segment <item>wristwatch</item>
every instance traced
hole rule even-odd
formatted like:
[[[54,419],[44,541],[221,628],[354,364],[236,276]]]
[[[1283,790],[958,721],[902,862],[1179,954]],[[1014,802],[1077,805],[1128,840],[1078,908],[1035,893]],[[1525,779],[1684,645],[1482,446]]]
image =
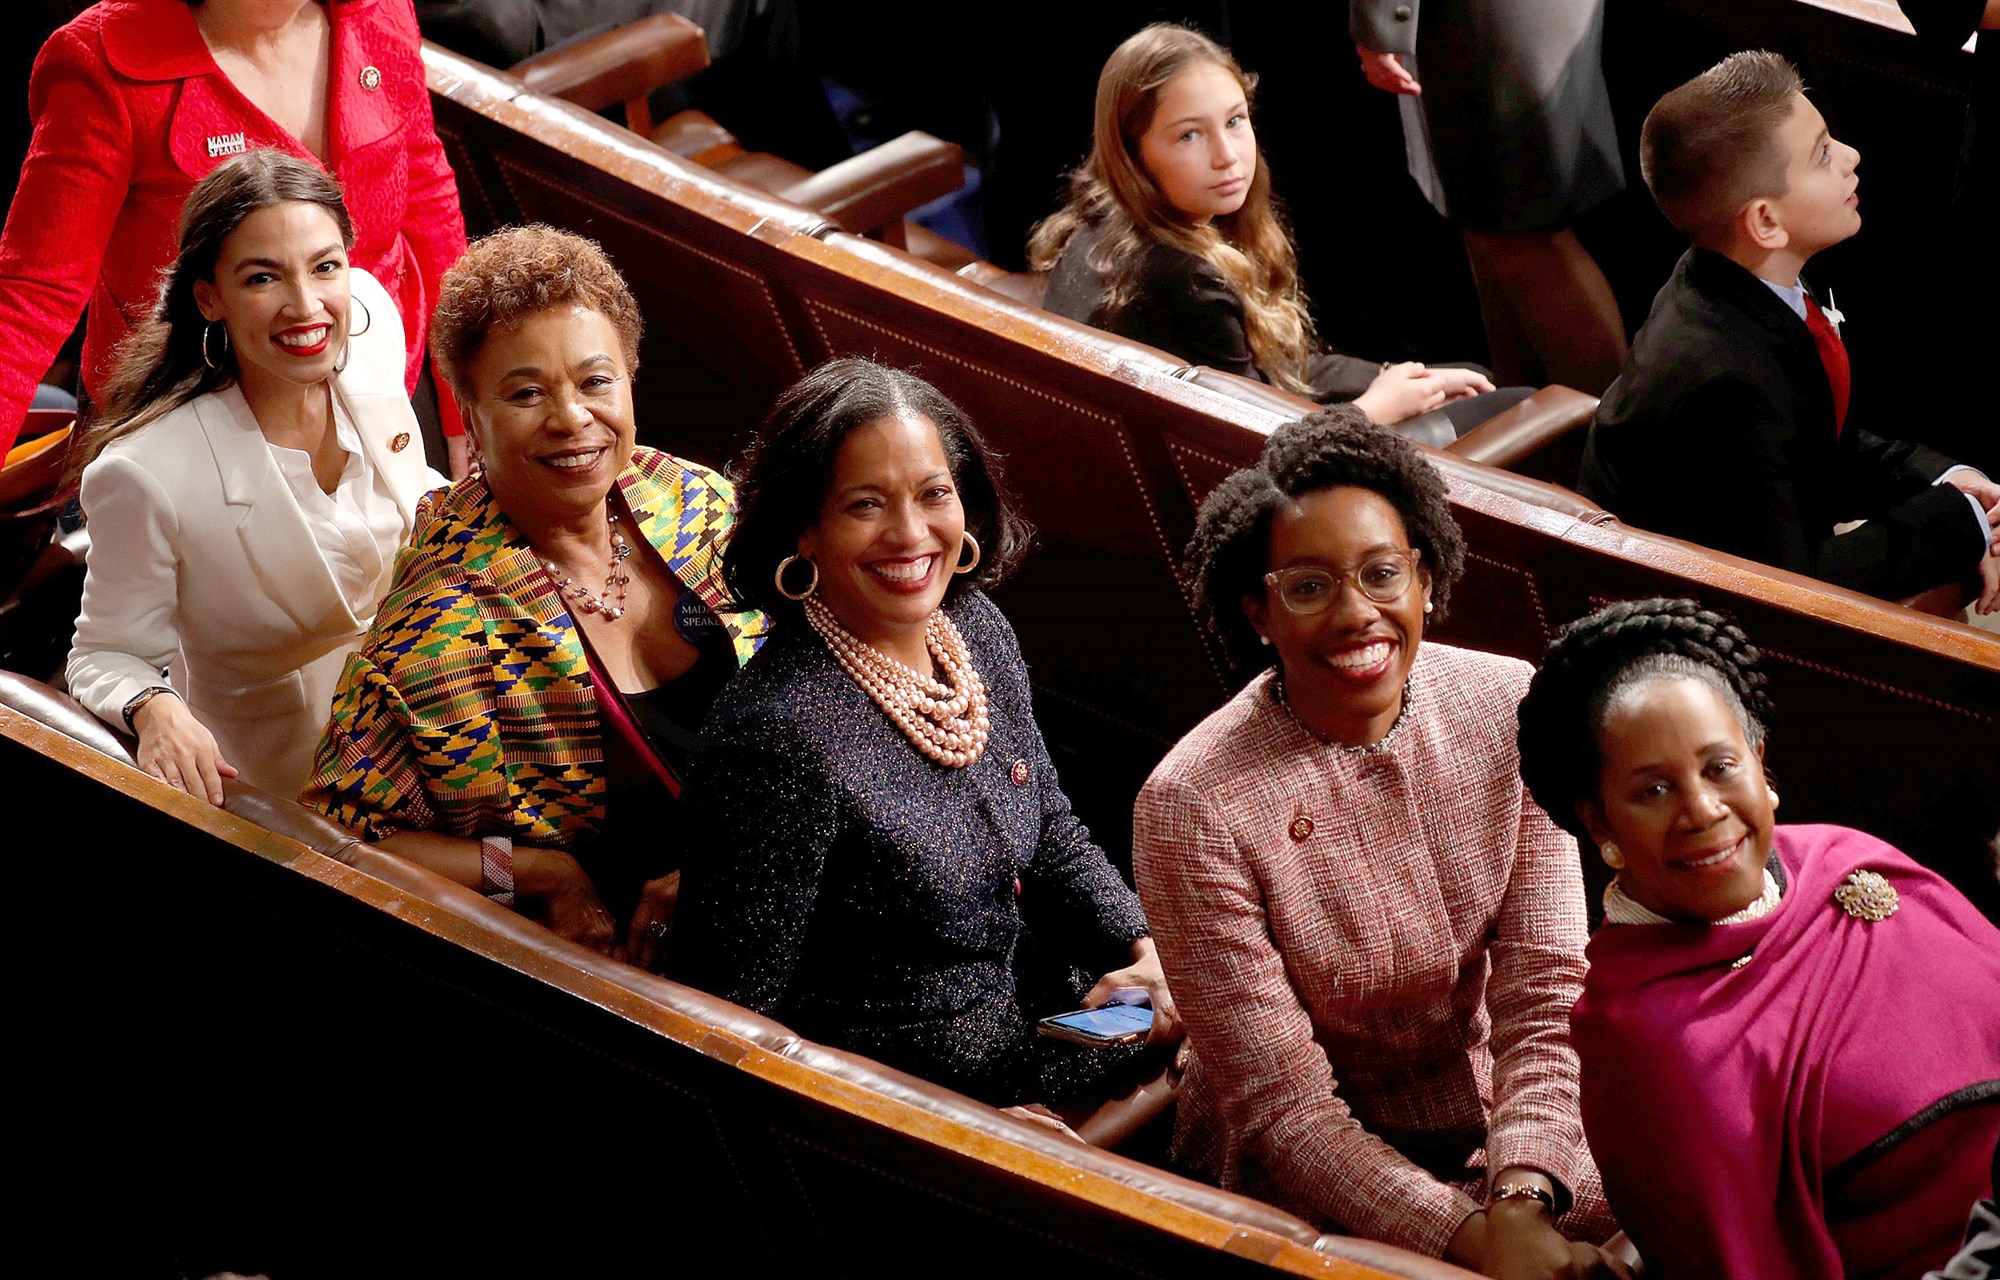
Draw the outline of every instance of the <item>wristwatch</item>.
[[[164,693],[173,694],[174,690],[169,685],[155,685],[142,690],[123,705],[122,718],[128,731],[136,736],[137,731],[133,721],[136,713],[157,695]]]

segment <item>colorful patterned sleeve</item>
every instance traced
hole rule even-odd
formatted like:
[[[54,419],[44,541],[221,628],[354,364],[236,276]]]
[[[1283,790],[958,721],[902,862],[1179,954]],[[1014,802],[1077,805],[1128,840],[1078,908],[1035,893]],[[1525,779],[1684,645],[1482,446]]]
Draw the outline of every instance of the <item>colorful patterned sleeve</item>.
[[[336,690],[331,720],[317,748],[312,775],[300,801],[341,823],[368,841],[378,841],[401,829],[427,829],[435,820],[414,765],[414,752],[406,728],[407,706],[389,677],[364,653],[351,654]]]
[[[350,658],[336,691],[330,723],[317,752],[313,776],[301,800],[372,841],[405,829],[442,831],[467,836],[512,830],[498,727],[491,713],[491,657],[484,622],[470,592],[436,590],[420,594],[389,597],[361,651]],[[460,794],[499,786],[499,796]]]

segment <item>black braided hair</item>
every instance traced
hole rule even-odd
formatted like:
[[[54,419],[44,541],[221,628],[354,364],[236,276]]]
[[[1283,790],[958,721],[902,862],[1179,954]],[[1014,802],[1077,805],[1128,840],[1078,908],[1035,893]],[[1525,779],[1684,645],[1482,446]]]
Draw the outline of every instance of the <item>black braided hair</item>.
[[[1757,650],[1732,619],[1688,599],[1653,598],[1612,604],[1565,626],[1552,642],[1518,709],[1518,743],[1522,776],[1533,797],[1556,823],[1587,843],[1589,838],[1577,813],[1577,801],[1596,798],[1602,763],[1599,736],[1607,710],[1626,688],[1662,674],[1697,678],[1713,686],[1738,718],[1752,747],[1762,745],[1770,706]]]
[[[1184,576],[1200,620],[1220,642],[1240,677],[1256,673],[1274,660],[1273,650],[1261,644],[1242,607],[1244,597],[1261,594],[1268,565],[1269,534],[1273,515],[1290,502],[1311,493],[1346,485],[1377,493],[1394,507],[1431,580],[1432,622],[1444,620],[1453,585],[1464,572],[1464,539],[1449,506],[1447,483],[1411,441],[1350,405],[1335,405],[1277,429],[1268,440],[1258,464],[1232,474],[1204,500],[1184,560]]]

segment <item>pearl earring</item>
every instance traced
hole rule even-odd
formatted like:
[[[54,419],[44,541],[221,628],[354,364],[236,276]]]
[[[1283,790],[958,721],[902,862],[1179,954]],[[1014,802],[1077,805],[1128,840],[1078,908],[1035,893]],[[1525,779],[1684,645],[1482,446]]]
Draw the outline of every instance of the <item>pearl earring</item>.
[[[1625,860],[1620,849],[1614,842],[1606,841],[1601,845],[1600,850],[1603,860],[1606,864],[1614,869],[1622,869]]]
[[[1264,646],[1268,646],[1272,643],[1268,635],[1259,634],[1259,643]]]
[[[1434,605],[1431,601],[1426,600],[1423,606],[1423,612],[1427,615],[1432,613],[1434,609]]]
[[[1767,794],[1771,807],[1774,809],[1778,807],[1780,802],[1780,798],[1774,787],[1767,787]]]

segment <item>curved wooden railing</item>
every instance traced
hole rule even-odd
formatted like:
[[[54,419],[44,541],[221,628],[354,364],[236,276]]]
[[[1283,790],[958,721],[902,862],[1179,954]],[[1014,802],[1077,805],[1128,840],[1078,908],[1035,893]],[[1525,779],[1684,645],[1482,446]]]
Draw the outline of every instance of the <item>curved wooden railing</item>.
[[[599,1274],[685,1259],[844,1274],[896,1257],[977,1275],[1094,1268],[1144,1276],[1289,1274],[1347,1280],[1444,1280],[1467,1272],[1386,1246],[1322,1234],[1286,1213],[1063,1138],[947,1090],[797,1037],[777,1023],[563,941],[531,921],[365,843],[292,803],[239,787],[221,811],[139,774],[110,733],[66,698],[0,676],[0,767],[40,811],[74,814],[72,839],[20,860],[19,901],[43,904],[21,928],[18,952],[46,962],[26,1097],[71,1123],[34,1127],[20,1159],[54,1169],[115,1149],[142,1230],[119,1241],[134,1262],[169,1258],[191,1275],[228,1267],[280,1275]],[[76,936],[86,903],[101,926]]]

